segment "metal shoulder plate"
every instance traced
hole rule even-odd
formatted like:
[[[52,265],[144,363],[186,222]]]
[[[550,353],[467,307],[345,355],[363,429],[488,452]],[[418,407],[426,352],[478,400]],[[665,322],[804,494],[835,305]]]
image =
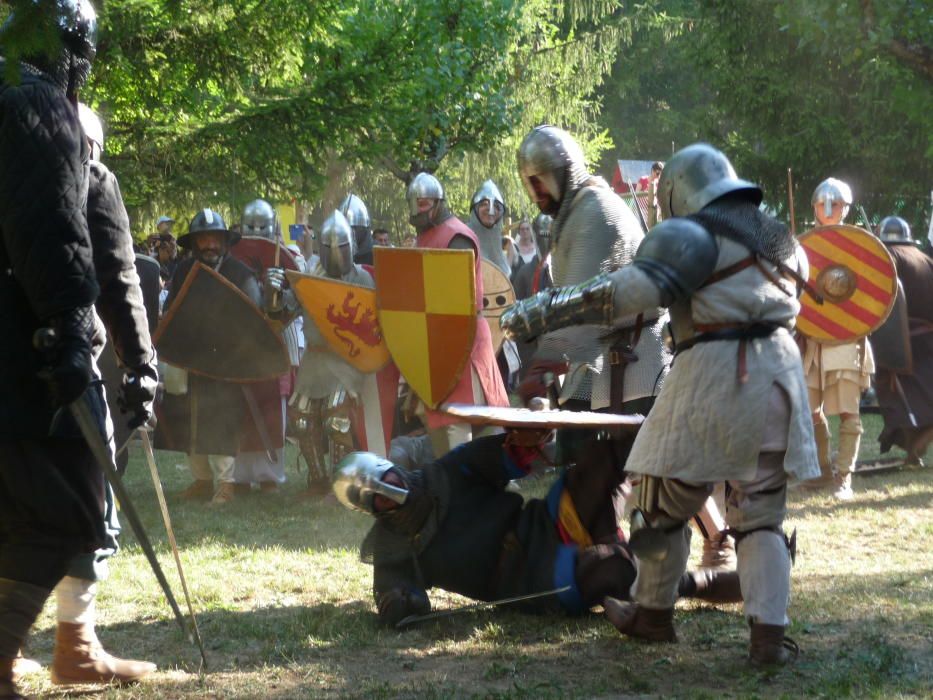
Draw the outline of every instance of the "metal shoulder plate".
[[[702,226],[686,218],[673,218],[665,221],[653,228],[639,246],[633,264],[647,274],[657,285],[662,293],[662,302],[666,306],[693,293],[713,273],[718,257],[718,246],[713,235]]]

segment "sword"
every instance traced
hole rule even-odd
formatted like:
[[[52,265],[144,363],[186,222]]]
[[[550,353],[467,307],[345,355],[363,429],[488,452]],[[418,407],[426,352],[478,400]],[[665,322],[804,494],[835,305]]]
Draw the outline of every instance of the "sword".
[[[860,203],[857,207],[860,214],[867,229],[871,232],[872,224],[863,206]]]
[[[907,413],[909,422],[913,428],[917,428],[918,426],[916,418],[909,403],[899,378],[896,373],[892,373],[893,381],[895,389]]]
[[[144,450],[153,481],[154,486],[170,544],[176,564],[180,581],[182,586],[192,624],[193,634],[201,655],[203,668],[207,669],[208,665],[205,650],[194,611],[188,587],[184,573],[162,485],[159,477],[152,446],[148,431],[140,429],[139,433],[142,439]]]
[[[126,517],[166,597],[178,623],[183,632],[187,634],[186,626],[176,601],[133,503],[113,462],[104,437],[87,401],[87,391],[83,395],[67,406],[77,424],[83,437],[118,500],[122,512]],[[33,343],[37,350],[46,353],[53,349],[58,340],[53,329],[41,328],[34,334]]]
[[[254,394],[250,386],[242,384],[241,387],[245,401],[261,441],[268,460],[274,464],[277,462],[275,451],[271,446],[271,439],[266,428],[265,422],[260,410]]]
[[[410,615],[402,619],[395,626],[397,630],[420,622],[447,617],[467,612],[481,610],[503,605],[557,595],[571,589],[570,584],[562,587],[546,591],[485,602],[481,602],[420,615]]]

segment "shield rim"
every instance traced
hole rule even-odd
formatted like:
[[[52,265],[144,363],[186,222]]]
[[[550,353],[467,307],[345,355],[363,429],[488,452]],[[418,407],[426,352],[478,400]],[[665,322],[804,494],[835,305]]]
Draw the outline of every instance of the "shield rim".
[[[380,315],[380,326],[383,330],[383,336],[391,359],[398,368],[401,375],[424,404],[431,410],[437,410],[451,394],[459,382],[464,370],[470,362],[476,338],[476,324],[482,314],[475,309],[476,301],[476,257],[473,250],[446,249],[440,248],[398,248],[374,247],[374,266],[376,273],[375,284],[377,308]],[[467,253],[470,257],[470,268],[472,272],[470,279],[471,300],[474,310],[472,317],[474,321],[470,326],[470,330],[468,347],[459,363],[455,375],[433,405],[424,400],[420,393],[407,378],[392,350],[391,344],[381,319],[381,315],[383,310],[379,290],[379,259],[394,255],[408,255],[406,254],[435,255],[454,255],[463,256]]]
[[[284,372],[247,379],[238,379],[223,377],[166,360],[166,362],[197,376],[201,376],[218,381],[240,384],[252,384],[279,378],[290,371],[291,366],[288,356],[288,351],[280,332],[277,332],[263,313],[246,294],[223,276],[200,262],[195,262],[182,285],[171,308],[162,317],[152,337],[152,343],[158,351],[157,345],[163,334],[164,329],[168,327],[179,307],[178,300],[186,298],[189,289],[202,269],[214,277],[247,302],[249,307],[255,311],[269,328],[270,332],[275,339],[282,352],[285,362],[286,368]]]
[[[253,269],[248,260],[240,257],[234,253],[235,248],[241,243],[245,241],[262,241],[274,245],[278,242],[280,254],[291,263],[291,267],[279,266],[289,270],[298,271],[297,262],[293,253],[287,249],[287,247],[279,242],[260,236],[241,236],[239,240],[229,248],[230,254],[251,269]],[[263,272],[270,268],[266,267]]]
[[[346,287],[375,294],[375,289],[318,275],[289,270],[286,273],[286,277],[293,286],[304,279],[310,279],[332,285]],[[322,333],[328,344],[329,350],[359,371],[368,374],[379,372],[393,361],[384,335],[382,341],[386,356],[385,361],[377,368],[363,370],[354,363],[353,359],[347,358],[345,354],[336,350],[333,339],[328,335]],[[295,296],[301,306],[303,314],[311,316],[311,312],[306,308],[296,290]],[[377,305],[377,316],[378,314],[378,303]]]
[[[640,414],[620,414],[554,409],[537,411],[525,408],[500,406],[498,407],[451,402],[442,404],[441,409],[444,413],[460,418],[473,425],[484,425],[521,428],[582,428],[615,427],[638,429],[646,418]]]
[[[799,235],[797,239],[802,248],[805,239],[822,230],[853,231],[864,235],[876,243],[879,250],[883,250],[890,267],[894,288],[889,299],[884,313],[875,324],[864,335],[855,335],[847,339],[826,339],[812,336],[804,332],[798,325],[797,330],[809,340],[828,346],[835,346],[849,344],[868,337],[884,323],[890,314],[896,299],[896,287],[897,275],[893,259],[885,245],[870,232],[866,229],[849,224],[833,224],[829,225],[818,225]],[[812,276],[812,267],[811,272],[808,276],[808,283],[812,284],[816,281]],[[801,308],[805,304],[801,300]],[[824,303],[833,303],[828,301]]]

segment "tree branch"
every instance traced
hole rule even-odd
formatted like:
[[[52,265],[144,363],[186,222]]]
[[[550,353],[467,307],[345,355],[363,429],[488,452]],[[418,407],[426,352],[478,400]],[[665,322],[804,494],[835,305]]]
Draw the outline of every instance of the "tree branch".
[[[927,80],[933,82],[933,50],[928,46],[921,44],[911,44],[895,36],[891,41],[877,44],[880,48],[893,56],[906,66],[919,74]],[[877,33],[877,22],[874,7],[873,0],[861,0],[862,18],[861,27],[864,36],[869,42],[871,33]]]

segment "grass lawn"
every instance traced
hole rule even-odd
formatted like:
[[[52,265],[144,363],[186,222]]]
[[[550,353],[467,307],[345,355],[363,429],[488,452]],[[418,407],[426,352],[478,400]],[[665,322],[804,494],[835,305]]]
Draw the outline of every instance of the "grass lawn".
[[[787,530],[798,527],[798,557],[794,571],[790,634],[802,647],[798,664],[776,672],[759,672],[745,665],[747,630],[739,607],[680,604],[676,620],[681,639],[678,645],[650,646],[622,639],[598,613],[581,618],[527,616],[503,609],[458,615],[400,633],[377,628],[371,598],[371,569],[358,561],[357,549],[370,521],[329,501],[303,501],[296,498],[305,478],[289,466],[289,482],[279,497],[250,496],[217,511],[171,499],[190,481],[181,454],[159,453],[158,461],[210,662],[209,673],[199,674],[199,654],[180,632],[146,562],[129,531],[99,598],[99,634],[109,651],[157,662],[160,671],[138,687],[96,689],[81,696],[110,698],[519,697],[933,697],[933,468],[857,476],[852,503],[792,490]],[[183,601],[145,461],[134,446],[127,482],[182,607]],[[46,664],[51,661],[55,612],[50,604],[32,634],[26,653]],[[62,697],[44,671],[26,678],[23,689],[41,697]],[[862,459],[877,457],[878,416],[866,416]],[[431,596],[436,609],[464,603],[462,599],[436,590]],[[538,482],[529,492],[541,493],[547,484]]]

